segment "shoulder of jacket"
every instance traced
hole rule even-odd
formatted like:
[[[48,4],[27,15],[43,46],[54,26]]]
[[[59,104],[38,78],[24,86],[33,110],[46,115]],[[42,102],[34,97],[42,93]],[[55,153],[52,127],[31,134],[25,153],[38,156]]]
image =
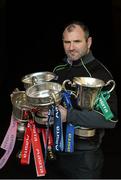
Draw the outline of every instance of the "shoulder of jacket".
[[[109,74],[110,77],[113,78],[113,76],[107,67],[102,63],[100,63],[102,62],[96,59],[97,63],[104,69],[105,72],[106,70],[107,74]]]

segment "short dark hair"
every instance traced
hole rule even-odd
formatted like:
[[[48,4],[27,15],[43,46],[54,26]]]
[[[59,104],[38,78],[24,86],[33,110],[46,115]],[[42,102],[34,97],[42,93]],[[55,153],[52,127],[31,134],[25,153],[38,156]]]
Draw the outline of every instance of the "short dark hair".
[[[83,23],[84,22],[78,21],[71,21],[70,23],[66,24],[66,25],[63,32],[66,30],[69,32],[74,31],[72,30],[76,27],[74,26],[77,25],[81,27],[85,33],[86,39],[88,39],[90,35],[89,29],[88,26]]]

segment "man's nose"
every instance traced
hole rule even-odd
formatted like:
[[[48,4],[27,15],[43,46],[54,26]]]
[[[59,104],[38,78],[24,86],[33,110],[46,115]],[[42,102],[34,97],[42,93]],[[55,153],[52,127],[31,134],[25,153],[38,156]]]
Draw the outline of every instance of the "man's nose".
[[[74,49],[74,43],[72,42],[71,41],[69,49],[72,50]]]

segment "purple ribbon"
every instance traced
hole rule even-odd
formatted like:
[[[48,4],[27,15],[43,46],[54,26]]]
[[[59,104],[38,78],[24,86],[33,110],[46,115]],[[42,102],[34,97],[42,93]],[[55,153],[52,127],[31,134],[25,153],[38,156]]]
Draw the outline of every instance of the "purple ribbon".
[[[5,165],[11,154],[13,150],[15,144],[17,131],[17,121],[15,120],[14,119],[12,114],[11,119],[10,125],[6,134],[2,143],[0,147],[6,151],[2,157],[0,159],[0,169],[2,169],[4,165]]]

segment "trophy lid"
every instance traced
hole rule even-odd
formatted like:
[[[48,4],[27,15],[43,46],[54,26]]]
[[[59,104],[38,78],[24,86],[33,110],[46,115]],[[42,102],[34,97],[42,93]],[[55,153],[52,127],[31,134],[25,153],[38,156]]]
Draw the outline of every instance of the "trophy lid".
[[[21,81],[24,83],[25,86],[29,87],[35,84],[38,84],[43,81],[50,81],[54,79],[55,79],[56,76],[55,73],[46,71],[42,72],[37,72],[26,75],[24,77],[23,76]]]

